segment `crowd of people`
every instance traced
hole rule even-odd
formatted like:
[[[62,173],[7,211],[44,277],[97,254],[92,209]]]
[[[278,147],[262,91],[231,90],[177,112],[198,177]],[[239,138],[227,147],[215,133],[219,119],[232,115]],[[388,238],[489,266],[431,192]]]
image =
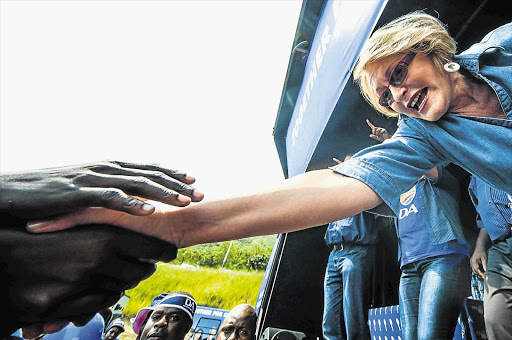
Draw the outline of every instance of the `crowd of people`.
[[[351,158],[329,169],[311,171],[286,180],[283,184],[269,190],[227,199],[199,202],[204,196],[190,186],[194,179],[181,173],[154,166],[113,163],[0,175],[0,211],[4,227],[0,228],[2,262],[7,278],[0,283],[6,296],[4,304],[11,312],[1,327],[0,335],[23,326],[29,337],[62,329],[69,320],[84,324],[99,310],[113,303],[120,293],[152,273],[154,261],[171,261],[176,254],[176,249],[202,243],[223,241],[252,236],[295,231],[349,218],[365,211],[390,211],[399,217],[402,201],[399,196],[415,187],[417,192],[424,192],[420,203],[423,220],[421,226],[421,258],[402,257],[401,289],[407,293],[411,285],[416,286],[415,303],[409,293],[399,296],[412,308],[425,308],[422,289],[409,275],[414,268],[435,266],[432,255],[442,249],[443,263],[438,264],[437,270],[453,269],[448,264],[462,266],[469,254],[464,239],[460,237],[450,202],[451,189],[440,189],[442,167],[450,162],[473,174],[472,195],[483,228],[471,263],[476,272],[485,273],[484,316],[489,339],[512,339],[510,296],[512,292],[511,213],[512,175],[512,70],[512,23],[498,28],[463,53],[456,54],[456,43],[439,19],[417,11],[401,17],[376,30],[363,48],[353,73],[363,95],[375,109],[387,115],[399,117],[397,131],[385,142],[360,151]],[[418,324],[412,327],[418,339],[428,338],[430,333],[421,333],[420,318],[412,312],[403,318]],[[407,243],[403,230],[410,230],[413,222],[398,220],[398,237]],[[430,310],[431,317],[443,314]],[[438,173],[433,177],[425,175],[431,171]],[[428,278],[428,269],[421,276]]]
[[[132,328],[137,336],[137,340],[146,340],[149,338],[155,338],[163,340],[182,340],[186,339],[187,334],[193,334],[194,339],[203,340],[202,336],[204,332],[200,327],[192,328],[193,324],[194,314],[197,306],[194,297],[188,293],[183,291],[179,291],[171,293],[163,293],[154,298],[150,306],[141,309],[137,314],[132,324]],[[256,314],[254,308],[247,304],[240,304],[232,309],[225,317],[218,330],[214,328],[209,330],[208,338],[223,340],[255,340],[256,324]]]
[[[153,299],[150,305],[139,310],[135,318],[131,320],[131,327],[136,336],[136,340],[146,340],[154,338],[161,340],[187,340],[187,334],[193,334],[195,340],[202,340],[203,328],[193,329],[193,320],[197,305],[193,296],[186,291],[177,291],[172,293],[161,293]],[[125,323],[121,318],[110,321],[108,315],[97,313],[87,324],[78,327],[70,323],[60,331],[50,334],[42,335],[37,339],[54,340],[119,340],[118,336],[125,331]],[[218,330],[214,328],[210,329],[208,339],[231,340],[255,340],[256,324],[257,319],[255,309],[250,304],[241,304],[234,307],[224,318]],[[23,336],[19,330],[10,336],[9,340],[24,340]]]

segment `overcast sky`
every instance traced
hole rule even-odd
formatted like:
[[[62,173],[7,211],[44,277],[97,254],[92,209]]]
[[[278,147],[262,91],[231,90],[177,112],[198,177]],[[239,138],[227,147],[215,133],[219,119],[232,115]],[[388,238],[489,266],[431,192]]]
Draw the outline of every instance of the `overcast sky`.
[[[0,0],[0,171],[8,171],[82,163],[109,159],[159,164],[188,172],[197,178],[196,187],[212,198],[248,192],[279,182],[284,178],[279,162],[272,134],[302,1],[296,0],[236,0],[84,1],[38,1]]]

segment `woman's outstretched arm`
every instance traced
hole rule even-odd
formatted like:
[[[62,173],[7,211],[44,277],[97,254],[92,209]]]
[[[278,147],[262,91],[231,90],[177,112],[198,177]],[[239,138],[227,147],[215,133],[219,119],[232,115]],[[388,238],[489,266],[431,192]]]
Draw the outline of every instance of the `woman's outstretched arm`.
[[[346,177],[327,169],[309,172],[284,181],[282,185],[257,193],[219,200],[206,201],[183,208],[179,208],[163,204],[156,204],[156,211],[148,216],[136,216],[100,208],[89,208],[77,213],[54,220],[33,223],[29,223],[29,230],[36,232],[45,232],[69,228],[75,225],[99,223],[115,225],[161,238],[172,243],[181,248],[203,243],[217,242],[254,236],[287,232],[305,229],[355,215],[359,212],[373,208],[383,202],[380,198],[370,187],[356,179]]]

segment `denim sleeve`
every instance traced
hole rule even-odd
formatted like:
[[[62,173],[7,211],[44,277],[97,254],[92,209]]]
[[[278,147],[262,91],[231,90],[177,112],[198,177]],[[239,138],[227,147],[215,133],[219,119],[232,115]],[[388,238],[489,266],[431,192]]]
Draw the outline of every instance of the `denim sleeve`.
[[[380,144],[365,149],[354,155],[351,159],[332,168],[335,172],[360,180],[374,190],[393,211],[398,217],[399,205],[399,195],[411,188],[418,179],[430,170],[443,162],[443,158],[438,154],[421,131],[405,122],[400,124],[398,130],[393,137]]]

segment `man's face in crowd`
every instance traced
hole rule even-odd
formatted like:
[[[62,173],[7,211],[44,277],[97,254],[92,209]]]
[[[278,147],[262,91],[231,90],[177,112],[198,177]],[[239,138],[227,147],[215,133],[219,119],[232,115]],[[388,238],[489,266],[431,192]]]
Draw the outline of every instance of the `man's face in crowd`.
[[[183,340],[185,335],[191,327],[191,321],[188,315],[183,311],[174,307],[157,307],[151,314],[146,322],[140,338],[142,340]]]
[[[116,326],[114,326],[109,329],[109,330],[105,335],[104,340],[115,340],[118,336],[118,335],[122,333],[123,331],[120,327]]]
[[[228,314],[228,315],[221,326],[217,335],[217,340],[236,340],[234,339],[243,340],[253,340],[255,336],[255,319],[254,315],[247,310],[234,310]]]

